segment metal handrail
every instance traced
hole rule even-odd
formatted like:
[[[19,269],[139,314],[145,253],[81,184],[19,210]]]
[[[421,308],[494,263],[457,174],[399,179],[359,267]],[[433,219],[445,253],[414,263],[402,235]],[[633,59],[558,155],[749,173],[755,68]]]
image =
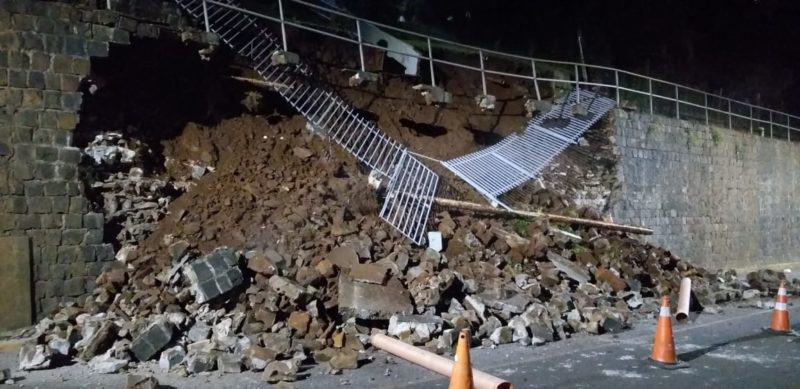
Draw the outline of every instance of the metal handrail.
[[[622,100],[620,91],[648,97],[649,113],[654,114],[654,101],[674,102],[675,116],[681,120],[681,106],[703,109],[706,125],[710,124],[709,112],[727,115],[727,128],[734,129],[733,118],[749,120],[751,134],[757,122],[769,126],[770,137],[773,137],[774,128],[786,128],[787,138],[791,141],[791,131],[800,131],[800,128],[792,127],[792,119],[800,123],[800,116],[767,108],[664,80],[628,71],[606,66],[585,64],[576,62],[547,60],[492,50],[439,38],[362,18],[302,0],[277,0],[279,12],[277,17],[256,12],[214,0],[203,0],[203,4],[208,3],[245,13],[251,16],[261,18],[280,24],[284,49],[288,49],[286,26],[319,34],[350,43],[358,45],[361,69],[364,69],[363,48],[367,47],[429,61],[431,81],[435,80],[433,64],[447,65],[480,73],[483,92],[486,94],[486,75],[493,75],[533,81],[537,99],[541,99],[538,82],[562,83],[579,86],[589,86],[613,89],[614,98],[619,105]],[[387,30],[417,37],[424,40],[427,45],[427,55],[401,52],[366,42],[362,39],[360,23],[368,23]],[[352,30],[347,30],[351,37],[339,35],[303,24],[299,18],[295,21],[287,20],[284,6],[286,2],[298,4],[316,11],[348,19],[354,23]],[[433,43],[448,45],[473,51],[479,56],[480,66],[476,67],[465,63],[433,57]],[[529,62],[532,70],[530,74],[519,74],[487,69],[483,64],[486,54]],[[537,74],[537,64],[539,69],[544,65],[567,66],[574,68],[574,80],[546,77]],[[579,68],[613,72],[614,84],[581,79]],[[647,90],[641,90],[622,85],[620,81],[620,75],[635,78],[647,83]],[[681,98],[681,92],[700,94],[703,99],[703,105]],[[668,95],[657,93],[653,87],[654,82],[659,86],[668,88],[673,91]],[[709,98],[718,100],[724,108],[709,107]],[[745,115],[733,111],[733,104],[749,113]],[[775,114],[786,118],[785,123],[778,123],[774,121]],[[756,117],[759,113],[768,113],[768,120]]]

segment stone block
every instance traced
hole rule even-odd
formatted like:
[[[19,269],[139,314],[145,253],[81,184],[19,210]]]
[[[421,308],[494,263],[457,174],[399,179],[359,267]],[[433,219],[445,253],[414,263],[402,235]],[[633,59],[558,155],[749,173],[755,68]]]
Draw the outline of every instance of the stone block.
[[[70,36],[65,38],[64,53],[69,55],[76,56],[85,56],[86,54],[85,40],[78,36]]]
[[[122,29],[114,29],[113,32],[111,40],[112,43],[123,44],[128,45],[126,44],[130,44],[130,32],[127,31]]]
[[[62,243],[66,245],[77,245],[82,244],[85,235],[87,230],[82,228],[80,229],[68,229],[62,231]]]
[[[10,69],[8,76],[8,87],[24,88],[28,87],[27,86],[28,76],[28,71],[24,70],[20,70]]]
[[[6,206],[4,211],[8,213],[19,214],[23,214],[27,212],[27,202],[25,197],[21,196],[10,196],[6,198]]]
[[[96,229],[89,229],[84,235],[83,239],[82,244],[87,245],[94,245],[103,243],[103,234],[102,230]]]
[[[42,228],[51,229],[57,229],[62,227],[62,219],[60,215],[54,214],[46,214],[41,216],[41,222]]]
[[[84,197],[80,196],[73,196],[75,197],[70,197],[70,201],[69,210],[70,213],[78,213],[82,214],[86,212],[88,206],[88,202]]]
[[[45,89],[45,82],[44,73],[40,71],[35,71],[33,70],[28,72],[28,81],[27,83],[30,88],[41,89]]]
[[[52,56],[52,71],[56,73],[61,73],[66,74],[71,73],[72,67],[72,57],[68,55],[64,54],[60,54]]]
[[[33,197],[27,197],[28,208],[31,213],[36,213],[40,214],[52,212],[52,198],[43,196],[37,196]]]
[[[218,248],[202,259],[195,262],[190,265],[187,271],[187,275],[191,283],[198,302],[202,303],[218,296],[241,284],[243,280],[243,276],[241,271],[238,267],[238,257],[232,249],[226,248]]]
[[[47,196],[61,196],[66,195],[66,181],[49,181],[44,183],[44,194]]]
[[[0,32],[0,47],[3,47],[8,50],[20,50],[22,43],[21,37],[18,33],[11,31],[7,31],[3,32]]]
[[[45,71],[49,70],[51,62],[51,58],[49,54],[42,52],[34,51],[29,54],[30,60],[30,69],[37,71]]]
[[[33,215],[29,214],[27,215],[20,215],[16,219],[16,224],[17,222],[16,228],[20,230],[24,230],[35,229],[41,228],[41,221],[39,215]]]
[[[41,144],[52,144],[53,136],[53,132],[51,129],[43,128],[36,128],[33,133],[32,143]],[[41,121],[41,115],[40,117],[40,123]]]
[[[26,237],[1,237],[0,242],[0,252],[4,253],[0,257],[0,266],[3,270],[0,274],[0,312],[4,312],[0,317],[0,330],[9,330],[24,327],[33,324],[33,305],[31,292],[32,288],[31,275],[32,266],[31,241]]]
[[[85,75],[89,74],[90,70],[90,59],[82,57],[73,58],[72,71],[74,74]]]
[[[131,345],[131,350],[136,358],[140,361],[146,361],[150,359],[154,356],[169,343],[172,337],[174,328],[172,324],[167,319],[162,317],[154,322],[137,337],[136,337]]]
[[[48,90],[60,90],[60,75],[56,73],[50,72],[44,72],[45,80],[45,88]]]
[[[24,89],[22,92],[22,96],[21,107],[27,109],[40,109],[44,108],[43,98],[41,90],[35,89]]]
[[[80,109],[82,101],[82,93],[78,92],[71,92],[67,93],[63,93],[61,97],[61,109],[68,111],[77,111]]]
[[[104,225],[104,217],[102,213],[88,213],[83,216],[83,227],[91,229],[102,229]]]
[[[82,277],[75,277],[77,278],[72,278],[64,282],[64,295],[72,297],[76,297],[80,296],[86,292],[86,279]]]
[[[73,92],[78,91],[80,83],[80,79],[77,75],[63,74],[61,76],[60,88],[58,88],[62,91]],[[69,129],[74,128],[74,124],[73,127],[58,127],[61,128],[65,128]],[[59,114],[65,114],[64,112]]]
[[[82,218],[80,214],[62,214],[64,228],[82,228]]]
[[[52,210],[54,213],[61,214],[67,213],[68,210],[69,200],[67,196],[55,196],[51,198],[53,202]]]
[[[58,160],[67,164],[76,164],[80,163],[82,156],[81,152],[78,148],[70,147],[62,147],[57,151],[59,151]]]
[[[7,65],[10,69],[25,70],[29,69],[30,65],[30,59],[29,55],[25,52],[14,51],[10,51],[7,55],[7,59],[8,65]]]
[[[91,41],[86,41],[86,47],[87,55],[93,57],[107,57],[109,52],[109,46],[107,42],[103,42],[94,40],[89,40]]]
[[[110,244],[103,244],[95,246],[95,257],[97,261],[102,262],[107,262],[115,260],[115,254],[113,246]]]
[[[61,91],[52,91],[48,90],[43,92],[43,104],[45,109],[61,109]]]
[[[63,36],[57,35],[44,35],[43,40],[44,47],[44,51],[51,53],[64,53],[65,40]]]
[[[61,146],[63,147],[70,146],[72,138],[72,132],[68,130],[58,129],[60,130],[53,130],[53,138],[52,143],[57,146]]]
[[[57,262],[61,265],[66,265],[75,261],[79,252],[78,248],[75,246],[58,246],[58,257]]]
[[[37,161],[48,162],[54,162],[58,160],[58,149],[54,147],[50,146],[43,145],[41,146],[36,146],[35,151]]]
[[[57,129],[64,130],[72,130],[77,126],[78,122],[78,114],[74,112],[59,112],[57,118]],[[61,80],[64,80],[65,75]],[[63,103],[63,97],[62,99],[62,105]]]
[[[31,50],[44,51],[44,40],[42,35],[34,32],[21,32],[22,46],[26,49]]]
[[[34,167],[34,176],[39,179],[46,180],[52,179],[56,177],[55,170],[55,165],[51,163],[37,162]]]
[[[39,112],[32,110],[24,110],[20,109],[15,112],[13,120],[15,125],[20,126],[34,127],[38,125],[39,121]],[[21,91],[19,91],[20,95],[21,97]]]

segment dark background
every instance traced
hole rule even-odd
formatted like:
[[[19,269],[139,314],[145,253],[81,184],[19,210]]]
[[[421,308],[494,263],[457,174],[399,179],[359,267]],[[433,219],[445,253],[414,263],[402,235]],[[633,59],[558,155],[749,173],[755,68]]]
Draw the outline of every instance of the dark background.
[[[370,0],[338,0],[337,3],[357,15],[392,25],[493,49],[557,60],[579,60],[577,34],[582,31],[584,51],[587,63],[612,66],[638,72],[714,92],[726,96],[800,114],[800,1],[736,0],[657,1],[639,0],[553,1],[429,0],[382,1]],[[402,14],[406,22],[397,21]]]

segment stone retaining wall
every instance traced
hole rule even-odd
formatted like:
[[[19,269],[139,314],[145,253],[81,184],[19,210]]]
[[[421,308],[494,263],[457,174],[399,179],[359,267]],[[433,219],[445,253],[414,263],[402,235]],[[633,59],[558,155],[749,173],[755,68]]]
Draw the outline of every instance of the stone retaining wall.
[[[727,129],[711,127],[688,121],[616,110],[614,114],[617,147],[619,154],[618,174],[621,187],[611,211],[616,221],[643,225],[655,229],[655,234],[648,239],[669,249],[695,264],[716,268],[737,267],[756,267],[796,260],[800,242],[800,197],[796,193],[800,187],[800,144]]]

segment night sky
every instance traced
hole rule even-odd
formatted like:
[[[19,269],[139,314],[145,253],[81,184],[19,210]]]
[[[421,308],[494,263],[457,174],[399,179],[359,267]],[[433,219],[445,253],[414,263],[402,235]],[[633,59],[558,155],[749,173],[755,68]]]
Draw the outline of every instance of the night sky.
[[[616,1],[556,1],[416,0],[394,1],[356,0],[338,0],[360,16],[415,30],[423,30],[436,35],[486,47],[547,59],[578,60],[577,31],[582,30],[586,63],[614,66],[643,73],[722,94],[726,96],[800,113],[800,1],[732,0],[661,1],[636,0]],[[401,13],[406,18],[406,23],[397,22]]]

